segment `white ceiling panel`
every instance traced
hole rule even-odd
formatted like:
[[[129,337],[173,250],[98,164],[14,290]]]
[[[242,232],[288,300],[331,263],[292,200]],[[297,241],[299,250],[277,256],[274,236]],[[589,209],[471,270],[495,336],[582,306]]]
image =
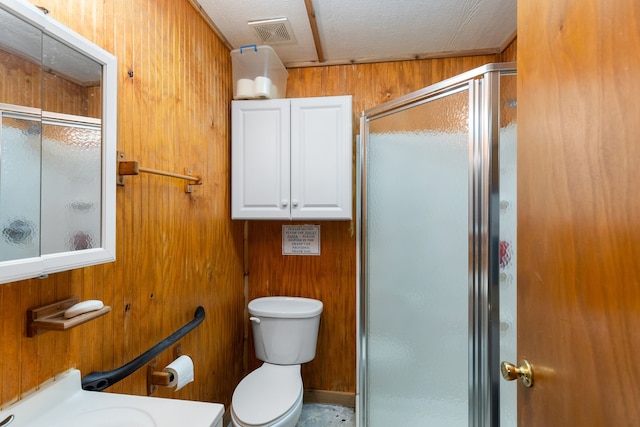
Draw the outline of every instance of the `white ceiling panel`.
[[[326,64],[365,62],[497,52],[511,40],[516,30],[516,0],[309,0],[315,12],[321,51]],[[313,65],[320,65],[305,0],[199,0],[201,7],[228,42],[232,49],[251,44],[265,44],[247,22],[278,18],[288,18],[296,43],[280,44],[275,42],[272,46],[286,67]]]

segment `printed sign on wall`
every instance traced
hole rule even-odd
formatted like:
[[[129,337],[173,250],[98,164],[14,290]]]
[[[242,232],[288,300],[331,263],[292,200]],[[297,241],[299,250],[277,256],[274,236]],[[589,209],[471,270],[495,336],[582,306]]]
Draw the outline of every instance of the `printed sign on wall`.
[[[283,255],[320,255],[320,225],[282,225],[282,247]]]

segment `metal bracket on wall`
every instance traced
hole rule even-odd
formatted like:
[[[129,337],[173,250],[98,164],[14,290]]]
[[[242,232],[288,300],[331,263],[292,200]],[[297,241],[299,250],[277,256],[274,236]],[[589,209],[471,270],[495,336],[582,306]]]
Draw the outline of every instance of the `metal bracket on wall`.
[[[201,175],[193,173],[191,169],[185,168],[185,174],[180,174],[153,169],[140,167],[137,161],[126,161],[126,153],[118,151],[117,154],[117,185],[125,186],[124,177],[128,175],[139,175],[139,173],[146,173],[176,178],[181,179],[186,181],[185,186],[185,193],[192,193],[192,185],[202,185],[202,179]]]

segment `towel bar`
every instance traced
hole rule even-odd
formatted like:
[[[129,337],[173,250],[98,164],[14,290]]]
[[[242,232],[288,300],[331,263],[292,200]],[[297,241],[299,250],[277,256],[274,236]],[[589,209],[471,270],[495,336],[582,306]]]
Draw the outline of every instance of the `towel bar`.
[[[118,152],[118,177],[117,181],[118,185],[124,185],[124,176],[131,175],[137,175],[140,173],[146,173],[176,178],[188,181],[185,185],[185,192],[190,193],[192,185],[202,185],[202,177],[197,174],[191,174],[191,170],[186,170],[186,174],[180,174],[171,172],[167,172],[155,169],[140,167],[137,161],[125,161],[126,156],[124,152]]]

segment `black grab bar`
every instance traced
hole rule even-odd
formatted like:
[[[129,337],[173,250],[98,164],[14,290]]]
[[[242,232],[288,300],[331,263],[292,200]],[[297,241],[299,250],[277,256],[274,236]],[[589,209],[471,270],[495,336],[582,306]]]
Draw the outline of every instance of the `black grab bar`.
[[[103,372],[91,372],[81,379],[82,390],[93,391],[101,391],[125,378],[143,366],[160,353],[176,342],[201,323],[205,317],[205,311],[203,307],[199,305],[194,314],[194,319],[156,345],[128,363],[114,370]]]

